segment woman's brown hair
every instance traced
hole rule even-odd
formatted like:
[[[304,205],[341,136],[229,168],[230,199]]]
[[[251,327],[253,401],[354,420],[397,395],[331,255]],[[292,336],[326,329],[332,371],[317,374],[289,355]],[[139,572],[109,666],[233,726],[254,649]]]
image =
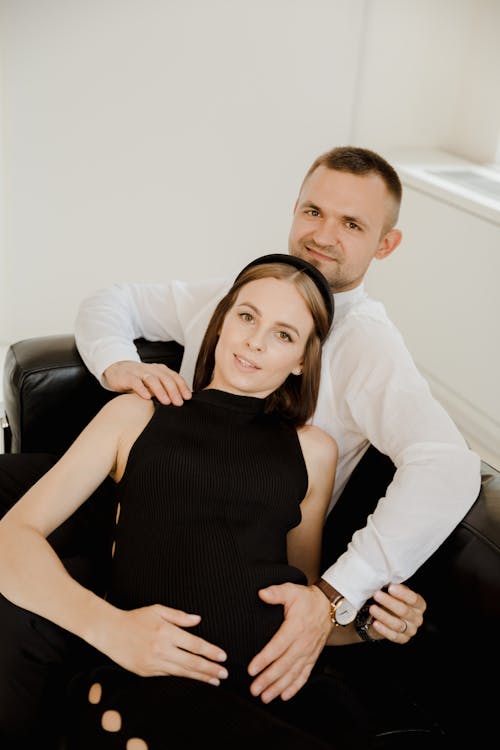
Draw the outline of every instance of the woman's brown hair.
[[[294,258],[294,265],[284,262],[264,263],[250,266],[241,272],[229,291],[218,304],[209,323],[201,345],[196,364],[193,386],[194,392],[208,387],[212,379],[215,365],[215,351],[221,329],[227,314],[234,304],[241,288],[252,281],[267,278],[275,278],[294,284],[304,300],[313,318],[313,327],[305,345],[303,359],[302,374],[298,376],[290,374],[282,385],[265,398],[265,413],[275,413],[289,420],[296,426],[304,425],[314,412],[318,396],[321,367],[321,353],[322,343],[328,334],[331,320],[324,299],[324,291],[319,289],[317,284],[305,271],[298,268]]]

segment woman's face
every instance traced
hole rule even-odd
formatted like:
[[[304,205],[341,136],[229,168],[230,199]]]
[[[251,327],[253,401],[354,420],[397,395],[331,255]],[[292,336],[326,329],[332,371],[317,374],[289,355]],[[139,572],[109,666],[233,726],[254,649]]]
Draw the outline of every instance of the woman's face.
[[[291,373],[300,375],[305,345],[313,327],[312,316],[303,298],[293,283],[273,278],[265,278],[250,282],[241,288],[233,306],[226,315],[215,351],[215,367],[211,387],[237,394],[264,398],[279,387]]]

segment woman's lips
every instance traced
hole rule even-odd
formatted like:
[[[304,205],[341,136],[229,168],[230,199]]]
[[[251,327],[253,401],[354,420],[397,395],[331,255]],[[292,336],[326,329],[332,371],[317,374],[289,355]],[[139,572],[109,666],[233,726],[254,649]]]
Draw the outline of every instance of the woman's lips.
[[[257,370],[261,369],[253,362],[236,354],[234,354],[237,364],[246,370],[252,369]]]

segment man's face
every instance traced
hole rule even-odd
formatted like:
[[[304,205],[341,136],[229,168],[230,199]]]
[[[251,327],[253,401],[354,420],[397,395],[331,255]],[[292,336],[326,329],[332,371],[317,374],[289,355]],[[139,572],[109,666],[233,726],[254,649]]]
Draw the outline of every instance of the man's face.
[[[325,276],[334,292],[348,291],[360,284],[373,258],[382,258],[389,254],[399,243],[402,234],[397,230],[385,231],[392,204],[392,200],[382,179],[377,174],[357,175],[333,170],[321,166],[310,175],[303,186],[296,204],[289,239],[289,253],[308,261],[318,268]]]

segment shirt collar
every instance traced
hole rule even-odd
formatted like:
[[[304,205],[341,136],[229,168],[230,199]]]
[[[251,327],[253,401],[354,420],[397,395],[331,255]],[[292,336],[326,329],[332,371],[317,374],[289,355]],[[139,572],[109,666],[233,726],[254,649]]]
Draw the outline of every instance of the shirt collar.
[[[335,320],[339,317],[343,317],[350,307],[365,296],[364,285],[362,282],[361,284],[353,289],[344,292],[334,293],[335,313]]]

